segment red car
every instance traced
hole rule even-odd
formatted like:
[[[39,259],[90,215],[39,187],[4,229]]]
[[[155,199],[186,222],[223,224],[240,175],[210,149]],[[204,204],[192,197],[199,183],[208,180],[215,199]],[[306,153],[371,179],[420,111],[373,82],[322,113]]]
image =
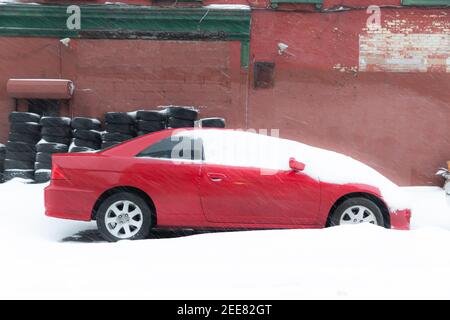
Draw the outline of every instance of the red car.
[[[388,228],[409,229],[411,211],[399,200],[403,197],[399,188],[376,171],[358,161],[337,153],[312,147],[298,142],[266,136],[260,134],[224,129],[189,129],[165,130],[142,136],[96,153],[79,153],[57,154],[53,156],[52,180],[45,190],[46,216],[86,221],[96,220],[100,232],[106,240],[137,239],[145,238],[153,228],[237,229],[302,228],[321,228],[327,226],[367,222]]]

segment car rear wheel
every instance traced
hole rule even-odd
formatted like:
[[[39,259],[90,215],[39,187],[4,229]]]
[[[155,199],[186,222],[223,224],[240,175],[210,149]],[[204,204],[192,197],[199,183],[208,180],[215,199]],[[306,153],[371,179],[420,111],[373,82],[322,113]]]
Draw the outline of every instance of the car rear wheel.
[[[129,192],[121,192],[112,195],[103,201],[98,209],[96,218],[99,231],[105,240],[113,242],[126,239],[131,240],[143,239],[148,236],[152,223],[152,214],[151,210],[145,201],[137,195]]]
[[[338,206],[333,212],[330,217],[328,225],[333,226],[352,224],[368,223],[373,224],[379,226],[384,226],[384,219],[381,210],[377,205],[377,204],[370,200],[365,198],[358,197],[356,198],[351,198],[345,201]]]

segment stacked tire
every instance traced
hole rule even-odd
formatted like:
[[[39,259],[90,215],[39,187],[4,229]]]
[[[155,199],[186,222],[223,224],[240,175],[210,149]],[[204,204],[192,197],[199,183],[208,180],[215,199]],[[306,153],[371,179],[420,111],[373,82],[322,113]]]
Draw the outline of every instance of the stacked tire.
[[[166,118],[166,128],[177,128],[194,127],[195,121],[198,116],[198,111],[193,108],[189,107],[169,106],[162,111]]]
[[[3,182],[3,179],[4,163],[6,151],[6,146],[4,144],[0,144],[0,183]]]
[[[133,139],[136,135],[135,125],[136,113],[118,112],[106,112],[105,115],[105,131],[103,134],[101,147],[102,149],[110,147],[127,140]]]
[[[4,180],[7,181],[15,178],[34,179],[34,166],[36,154],[35,144],[40,140],[41,136],[40,115],[26,112],[13,112],[9,114],[10,128],[8,141],[6,145],[6,151],[4,163]]]
[[[77,117],[72,120],[72,130],[73,139],[68,152],[89,152],[99,150],[101,146],[101,124],[99,120],[94,118]]]
[[[141,110],[136,112],[136,122],[137,134],[139,136],[165,129],[166,125],[166,119],[167,121],[166,115],[164,111],[150,110]]]
[[[198,123],[199,127],[204,128],[208,128],[206,127],[213,128],[225,128],[225,119],[223,118],[214,117],[212,118],[205,118],[198,120]]]
[[[67,117],[42,117],[40,120],[42,138],[36,146],[36,160],[34,168],[35,170],[35,182],[40,183],[45,182],[50,180],[52,164],[51,159],[53,153],[66,153],[71,139],[71,119]]]

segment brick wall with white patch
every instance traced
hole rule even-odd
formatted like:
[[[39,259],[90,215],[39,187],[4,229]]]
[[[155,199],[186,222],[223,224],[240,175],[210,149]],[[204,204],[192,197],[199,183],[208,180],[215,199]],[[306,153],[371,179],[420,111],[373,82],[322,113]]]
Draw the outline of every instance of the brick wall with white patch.
[[[424,14],[418,20],[417,15],[413,16],[404,16],[400,17],[398,13],[393,16],[387,16],[379,27],[369,27],[364,29],[362,34],[359,35],[359,71],[382,72],[450,72],[450,20],[446,11],[439,14]]]

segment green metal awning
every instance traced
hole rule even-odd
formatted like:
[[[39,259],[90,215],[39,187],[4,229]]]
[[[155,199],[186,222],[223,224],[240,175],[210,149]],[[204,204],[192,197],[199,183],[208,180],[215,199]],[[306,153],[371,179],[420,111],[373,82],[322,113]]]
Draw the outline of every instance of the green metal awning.
[[[167,8],[147,6],[117,5],[80,5],[81,17],[81,28],[77,30],[68,30],[67,25],[67,20],[71,14],[67,12],[67,5],[60,5],[7,4],[0,4],[0,36],[46,37],[100,39],[146,39],[167,40],[202,40],[241,41],[241,65],[248,66],[248,51],[250,36],[250,10],[224,9],[203,7],[189,8]]]

